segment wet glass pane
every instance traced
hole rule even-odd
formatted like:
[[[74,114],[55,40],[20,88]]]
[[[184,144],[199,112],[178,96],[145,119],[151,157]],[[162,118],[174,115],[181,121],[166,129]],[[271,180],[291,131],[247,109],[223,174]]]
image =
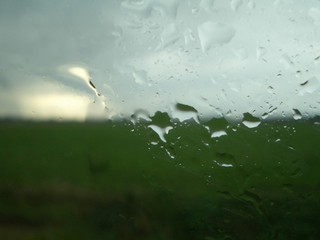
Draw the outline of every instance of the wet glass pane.
[[[16,0],[2,0],[0,7],[0,239],[197,239],[201,240],[234,239],[320,239],[320,151],[318,145],[320,141],[320,5],[318,0],[301,1],[285,0],[124,0],[94,1],[74,0],[64,1],[32,0],[24,2]]]

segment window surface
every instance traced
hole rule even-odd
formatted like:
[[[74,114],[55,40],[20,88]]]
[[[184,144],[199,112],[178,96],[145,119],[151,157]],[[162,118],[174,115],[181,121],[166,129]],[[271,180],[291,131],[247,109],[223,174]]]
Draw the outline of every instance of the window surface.
[[[319,193],[320,151],[318,145],[320,138],[320,2],[316,0],[273,0],[125,0],[91,1],[77,0],[61,1],[35,0],[25,1],[4,1],[0,2],[0,233],[6,239],[187,239],[319,239],[320,210]]]

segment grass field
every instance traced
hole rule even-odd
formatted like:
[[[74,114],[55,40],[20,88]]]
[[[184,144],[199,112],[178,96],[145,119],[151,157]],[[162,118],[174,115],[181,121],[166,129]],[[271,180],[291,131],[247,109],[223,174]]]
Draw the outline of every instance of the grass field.
[[[1,122],[0,130],[0,239],[178,239],[320,239],[320,125],[309,122],[282,122],[262,123],[259,127],[250,129],[242,125],[231,125],[223,120],[212,120],[201,125],[189,122],[177,123],[159,119],[159,126],[171,125],[173,129],[165,136],[166,142],[161,141],[158,135],[144,123],[134,125],[129,122],[77,123],[61,123]],[[224,130],[227,135],[216,138],[211,138],[211,132]]]

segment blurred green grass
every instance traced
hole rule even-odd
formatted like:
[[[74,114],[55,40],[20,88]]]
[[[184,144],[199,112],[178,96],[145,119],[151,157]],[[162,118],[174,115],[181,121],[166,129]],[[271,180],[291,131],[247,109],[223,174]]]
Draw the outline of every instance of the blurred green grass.
[[[204,124],[213,129],[218,126],[226,131],[228,135],[212,139],[205,126],[192,123],[179,123],[166,135],[167,142],[162,142],[156,134],[144,124],[133,125],[127,122],[83,123],[48,123],[6,122],[0,123],[0,233],[1,239],[209,239],[319,239],[320,209],[320,150],[318,146],[320,141],[320,126],[306,122],[283,122],[263,123],[257,128],[249,129],[241,125],[230,125],[222,120],[213,120]],[[234,167],[223,167],[224,163]]]

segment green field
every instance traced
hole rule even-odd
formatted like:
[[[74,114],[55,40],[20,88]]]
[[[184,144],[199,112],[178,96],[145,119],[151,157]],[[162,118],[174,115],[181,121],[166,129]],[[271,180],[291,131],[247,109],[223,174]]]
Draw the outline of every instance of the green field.
[[[0,239],[124,239],[200,239],[204,240],[233,239],[320,239],[320,126],[311,122],[278,122],[262,123],[259,127],[250,129],[242,125],[230,124],[223,120],[212,120],[201,125],[191,122],[173,122],[160,115],[152,121],[162,127],[170,125],[174,128],[165,136],[166,142],[161,141],[156,133],[144,123],[133,124],[128,121],[119,122],[81,123],[63,123],[1,122],[0,130]],[[227,135],[216,138],[211,138],[211,132],[225,129]]]

